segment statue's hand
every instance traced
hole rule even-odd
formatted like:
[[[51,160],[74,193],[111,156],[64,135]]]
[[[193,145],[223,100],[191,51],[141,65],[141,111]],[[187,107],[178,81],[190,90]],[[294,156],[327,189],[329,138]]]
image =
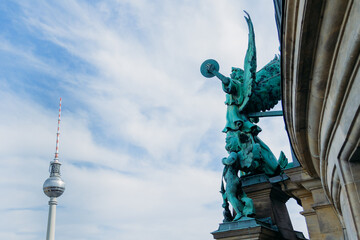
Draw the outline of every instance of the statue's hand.
[[[203,76],[207,78],[211,78],[215,76],[215,73],[218,73],[219,69],[219,65],[215,60],[211,59],[207,59],[202,63],[200,67],[200,71]]]
[[[208,72],[213,73],[211,72],[215,71],[215,66],[213,64],[209,63],[207,65],[206,63],[206,68]]]

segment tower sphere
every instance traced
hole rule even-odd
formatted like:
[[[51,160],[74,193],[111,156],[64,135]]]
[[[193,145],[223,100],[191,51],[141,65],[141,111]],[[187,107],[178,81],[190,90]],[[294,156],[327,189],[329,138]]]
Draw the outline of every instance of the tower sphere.
[[[45,194],[49,197],[58,197],[62,195],[65,190],[65,182],[58,176],[51,176],[53,177],[49,177],[44,183],[43,186],[43,190]]]

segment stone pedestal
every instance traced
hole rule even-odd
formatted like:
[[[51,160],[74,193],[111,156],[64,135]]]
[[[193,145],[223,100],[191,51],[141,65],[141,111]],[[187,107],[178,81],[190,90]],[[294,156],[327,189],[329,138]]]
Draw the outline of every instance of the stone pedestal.
[[[278,184],[289,178],[286,175],[270,178],[263,174],[242,177],[242,187],[248,197],[252,199],[253,201],[256,213],[256,219],[242,219],[238,222],[222,223],[217,231],[212,232],[214,239],[228,240],[249,239],[281,239],[292,240],[305,239],[302,233],[293,230],[290,218],[285,203],[290,197],[280,189],[282,185]]]
[[[221,223],[218,230],[211,233],[215,239],[228,240],[269,240],[280,239],[279,232],[275,229],[271,227],[271,225],[252,218],[242,220],[235,222]]]
[[[278,176],[273,178],[269,178],[264,174],[260,174],[251,176],[244,177],[242,181],[243,189],[249,197],[253,200],[256,212],[256,219],[271,218],[272,224],[276,225],[279,231],[284,239],[298,239],[293,229],[289,215],[287,210],[286,203],[289,198],[289,196],[281,190],[281,187],[278,183],[284,180],[287,178],[285,174],[284,177]]]

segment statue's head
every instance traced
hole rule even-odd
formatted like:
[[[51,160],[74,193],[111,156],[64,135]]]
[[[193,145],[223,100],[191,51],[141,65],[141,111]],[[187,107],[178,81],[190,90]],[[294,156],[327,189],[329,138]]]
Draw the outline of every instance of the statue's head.
[[[226,142],[225,149],[229,152],[239,152],[241,148],[240,147],[239,137],[237,132],[233,131],[228,131],[226,137]]]
[[[244,71],[242,69],[238,68],[232,67],[232,72],[230,76],[233,80],[234,79],[238,80],[243,81],[244,77]]]

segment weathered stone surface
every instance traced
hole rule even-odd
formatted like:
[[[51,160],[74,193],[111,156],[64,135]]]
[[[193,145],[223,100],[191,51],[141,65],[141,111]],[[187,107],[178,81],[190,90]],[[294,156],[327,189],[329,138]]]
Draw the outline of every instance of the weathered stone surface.
[[[359,18],[360,14],[360,1],[345,0],[341,1],[330,1],[320,0],[316,1],[286,0],[284,5],[282,36],[282,87],[284,115],[287,128],[294,151],[305,171],[314,181],[303,179],[298,182],[299,188],[303,188],[311,193],[313,203],[308,207],[307,198],[299,196],[302,201],[311,239],[339,239],[343,238],[360,239],[360,218],[359,183],[360,161],[359,156],[360,140],[360,76],[359,72],[360,32]],[[316,180],[319,184],[319,188],[313,188],[312,184],[316,184]],[[296,177],[301,179],[301,173]],[[296,194],[295,190],[290,194]]]
[[[309,233],[310,239],[316,239],[320,240],[325,239],[344,239],[344,236],[341,223],[333,205],[327,199],[322,186],[320,179],[311,177],[300,167],[289,169],[284,170],[287,175],[290,179],[283,183],[282,189],[290,195],[294,196],[299,199],[304,210],[301,213],[305,218]],[[291,188],[287,188],[288,183],[292,183]]]
[[[283,179],[277,178],[273,181],[268,177],[264,174],[257,174],[259,175],[247,176],[242,180],[243,184],[243,189],[249,197],[253,199],[253,202],[257,213],[256,218],[261,219],[270,218],[273,225],[277,227],[281,236],[285,239],[297,239],[296,235],[293,229],[289,215],[285,204],[289,197],[286,193],[283,192],[279,183],[277,183]]]

